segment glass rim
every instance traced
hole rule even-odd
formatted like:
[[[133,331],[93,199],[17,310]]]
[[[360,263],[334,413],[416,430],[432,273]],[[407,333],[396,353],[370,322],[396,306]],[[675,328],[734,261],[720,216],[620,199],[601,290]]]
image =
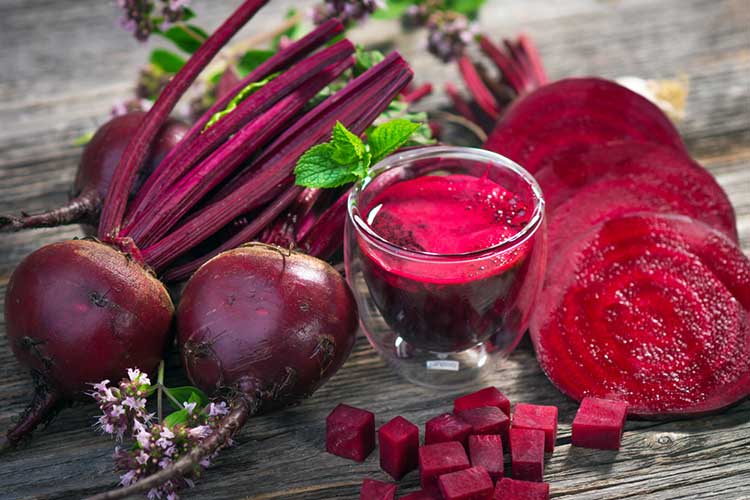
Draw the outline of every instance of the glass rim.
[[[531,174],[517,163],[504,156],[484,149],[441,145],[419,147],[391,155],[374,165],[366,177],[356,183],[349,193],[347,204],[347,217],[360,234],[382,250],[404,257],[410,257],[416,260],[463,259],[481,257],[487,254],[510,249],[526,241],[536,233],[543,221],[545,201],[539,184]],[[454,157],[473,158],[482,161],[489,161],[493,167],[509,170],[518,176],[529,186],[534,197],[534,210],[528,224],[518,232],[492,246],[461,253],[441,253],[410,249],[393,243],[376,232],[357,214],[359,196],[373,180],[403,163],[431,157],[439,155],[446,155]]]

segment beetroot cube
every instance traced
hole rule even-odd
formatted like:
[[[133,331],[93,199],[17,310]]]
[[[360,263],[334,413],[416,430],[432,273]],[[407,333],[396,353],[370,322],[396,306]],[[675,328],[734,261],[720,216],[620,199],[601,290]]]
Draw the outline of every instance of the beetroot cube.
[[[509,399],[504,395],[495,387],[488,387],[478,391],[461,397],[454,400],[454,413],[458,413],[465,410],[487,406],[493,406],[498,408],[510,417],[510,411],[511,405]]]
[[[588,397],[583,399],[572,424],[572,444],[575,446],[607,450],[619,450],[626,415],[627,403],[623,402]]]
[[[452,414],[446,413],[433,418],[427,421],[425,425],[425,444],[432,444],[451,441],[457,441],[465,444],[466,440],[472,429],[471,425],[459,419]]]
[[[380,467],[397,480],[401,478],[407,473],[416,468],[418,464],[419,434],[418,427],[401,416],[397,416],[381,427],[378,431],[380,454]]]
[[[506,414],[496,407],[487,406],[485,407],[474,408],[462,411],[457,414],[458,418],[471,426],[470,434],[498,434],[502,436],[507,440],[508,431],[510,426],[510,420]]]
[[[542,430],[512,428],[510,431],[510,438],[511,458],[513,477],[517,479],[532,481],[542,481],[543,473],[544,459],[545,434]]]
[[[464,448],[462,444],[456,441],[452,441],[422,446],[419,450],[420,482],[422,488],[432,493],[439,492],[437,482],[439,476],[452,472],[469,468],[470,464]]]
[[[374,413],[346,405],[340,404],[329,414],[326,420],[326,448],[329,453],[361,462],[372,452],[375,446],[375,434]]]
[[[531,429],[543,430],[545,434],[545,451],[550,453],[554,451],[557,431],[558,419],[558,409],[554,406],[545,406],[521,403],[516,405],[513,417],[512,424],[514,428]]]
[[[387,483],[367,478],[363,480],[360,493],[360,500],[394,500],[397,487],[397,484]]]
[[[438,478],[438,484],[444,500],[491,500],[493,493],[493,483],[487,471],[481,467],[474,467],[443,475]]]
[[[516,480],[508,478],[503,478],[497,483],[494,495],[493,500],[549,500],[549,484],[538,482],[531,482]]]
[[[399,498],[398,500],[443,500],[438,496],[436,495],[424,490],[422,490],[415,492],[411,493]]]
[[[471,435],[468,439],[470,461],[473,467],[479,466],[486,469],[493,481],[495,481],[504,475],[504,465],[502,441],[500,435]]]

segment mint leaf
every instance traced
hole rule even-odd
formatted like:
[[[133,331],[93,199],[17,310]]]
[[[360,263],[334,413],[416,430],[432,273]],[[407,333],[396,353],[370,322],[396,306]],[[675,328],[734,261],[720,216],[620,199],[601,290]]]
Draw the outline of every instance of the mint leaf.
[[[183,424],[187,421],[188,413],[187,409],[182,409],[174,412],[165,417],[163,421],[163,425],[171,429],[178,424]]]
[[[403,16],[406,10],[413,3],[413,0],[387,0],[385,7],[378,9],[373,13],[372,17],[376,19],[386,20],[397,19]]]
[[[180,49],[189,54],[193,54],[209,36],[204,30],[197,26],[193,25],[178,24],[171,27],[165,32],[158,32],[164,37],[173,42]]]
[[[477,18],[481,7],[485,2],[485,0],[446,0],[445,5],[445,9],[454,11],[465,15],[472,20]]]
[[[222,118],[230,113],[244,100],[267,84],[278,75],[278,73],[272,75],[261,81],[250,83],[239,92],[227,105],[224,109],[214,114],[206,124],[203,130],[204,131],[211,127]]]
[[[236,68],[237,66],[238,74],[243,78],[256,69],[263,63],[275,54],[277,52],[270,50],[252,49],[247,51],[237,63]]]
[[[313,147],[303,154],[297,162],[295,169],[296,184],[301,186],[319,188],[331,188],[336,187],[356,181],[358,178],[350,169],[348,165],[342,165],[333,159],[336,150],[332,144],[328,143],[324,143]]]
[[[168,395],[173,403],[176,401],[181,405],[184,403],[197,403],[197,407],[203,407],[209,403],[209,398],[205,393],[196,387],[188,386],[182,386],[184,387],[168,388],[163,386],[163,389]]]
[[[383,61],[385,57],[382,52],[375,50],[366,50],[361,46],[357,44],[355,54],[355,64],[353,68],[354,75],[358,76],[377,64]]]
[[[152,50],[150,57],[149,62],[158,68],[169,74],[175,74],[185,65],[185,60],[180,56],[168,50],[160,48]]]
[[[404,119],[396,119],[374,128],[368,137],[368,141],[373,159],[373,162],[376,163],[405,144],[414,132],[420,128],[420,124]]]
[[[83,146],[89,143],[93,137],[94,133],[93,131],[89,131],[77,137],[73,140],[73,144],[76,146]]]
[[[182,15],[182,20],[185,21],[195,18],[196,16],[195,12],[191,9],[183,6],[182,9],[183,14]]]
[[[344,125],[337,121],[333,129],[331,145],[333,146],[333,152],[332,159],[339,164],[346,164],[355,162],[362,159],[366,152],[365,146],[361,139],[347,129]]]

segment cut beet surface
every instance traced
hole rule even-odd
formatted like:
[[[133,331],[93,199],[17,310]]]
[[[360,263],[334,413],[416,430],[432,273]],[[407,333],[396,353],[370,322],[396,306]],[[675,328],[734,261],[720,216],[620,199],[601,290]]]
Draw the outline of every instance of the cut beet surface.
[[[397,416],[381,427],[378,431],[378,435],[380,455],[380,467],[395,479],[400,479],[407,473],[415,469],[418,465],[419,431],[418,427],[401,416]]]
[[[626,418],[627,403],[616,401],[588,397],[583,399],[572,424],[572,442],[573,446],[606,450],[619,450],[624,425]]]
[[[471,435],[468,439],[470,460],[472,466],[476,466],[483,467],[489,474],[494,482],[504,475],[504,469],[503,446],[501,436],[491,434],[489,435]]]
[[[363,480],[360,493],[360,500],[394,500],[397,487],[397,485],[392,483],[387,483],[367,478]]]
[[[547,159],[563,151],[575,151],[590,145],[620,140],[637,140],[665,145],[679,151],[686,150],[677,130],[665,114],[656,106],[645,98],[614,82],[596,78],[570,78],[545,85],[515,101],[499,121],[483,147],[512,159],[532,173],[542,167]]]
[[[446,413],[433,418],[429,420],[425,423],[425,444],[432,444],[451,441],[457,441],[465,445],[467,438],[472,430],[471,425],[451,414]]]
[[[558,408],[554,406],[548,406],[519,403],[516,406],[513,416],[512,424],[513,428],[542,430],[545,434],[545,452],[552,453],[554,449],[556,439],[558,423]]]
[[[510,426],[510,419],[506,414],[496,407],[489,406],[487,407],[474,408],[458,412],[457,417],[471,426],[470,434],[497,434],[501,436],[506,443]]]
[[[454,441],[422,446],[419,451],[420,483],[423,489],[433,493],[439,492],[437,481],[439,476],[452,472],[469,468],[470,464],[463,445],[458,442]]]
[[[510,444],[512,473],[514,478],[529,481],[542,481],[543,477],[544,461],[545,436],[543,431],[532,429],[524,429],[512,428],[510,431]]]
[[[494,488],[493,483],[487,471],[481,467],[472,467],[467,469],[446,474],[439,477],[438,482],[439,488],[444,500],[491,500]]]
[[[493,500],[549,500],[550,496],[549,491],[550,489],[549,484],[540,482],[532,482],[517,480],[509,478],[504,478],[496,484]]]
[[[406,495],[398,498],[398,500],[441,500],[439,493],[432,493],[424,490],[420,490]]]
[[[360,462],[364,461],[373,450],[375,446],[375,433],[374,414],[368,411],[346,405],[340,404],[329,414],[326,420],[326,448],[329,453]]]
[[[731,240],[705,225],[683,217],[650,215],[646,216],[628,216],[601,224],[571,243],[548,268],[548,279],[530,329],[538,361],[549,378],[562,392],[579,401],[588,396],[626,401],[629,415],[654,418],[698,415],[722,409],[747,397],[750,386],[750,262]]]
[[[510,417],[511,409],[511,404],[508,398],[500,391],[494,387],[487,387],[476,392],[465,395],[454,400],[454,413],[474,408],[489,406],[493,406],[498,408]]]

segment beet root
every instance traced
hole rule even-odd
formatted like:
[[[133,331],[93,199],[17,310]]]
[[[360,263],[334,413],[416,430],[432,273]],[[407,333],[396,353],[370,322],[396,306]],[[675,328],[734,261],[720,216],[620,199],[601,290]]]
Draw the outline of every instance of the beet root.
[[[165,287],[140,265],[111,247],[91,240],[71,240],[42,247],[25,258],[10,277],[5,298],[5,316],[8,340],[16,358],[33,373],[36,384],[34,400],[17,425],[7,433],[8,444],[15,446],[63,405],[80,397],[95,383],[105,379],[118,380],[125,376],[127,368],[135,366],[148,373],[157,367],[167,342],[174,308]]]
[[[95,226],[97,221],[102,202],[106,194],[115,169],[128,143],[142,122],[145,112],[132,112],[127,114],[115,117],[100,127],[83,150],[74,183],[71,190],[69,202],[62,206],[36,214],[8,215],[0,215],[0,232],[12,232],[31,228],[50,227],[78,223]],[[134,194],[142,182],[180,140],[188,129],[187,125],[175,119],[170,119],[162,128],[146,163],[132,191]]]

